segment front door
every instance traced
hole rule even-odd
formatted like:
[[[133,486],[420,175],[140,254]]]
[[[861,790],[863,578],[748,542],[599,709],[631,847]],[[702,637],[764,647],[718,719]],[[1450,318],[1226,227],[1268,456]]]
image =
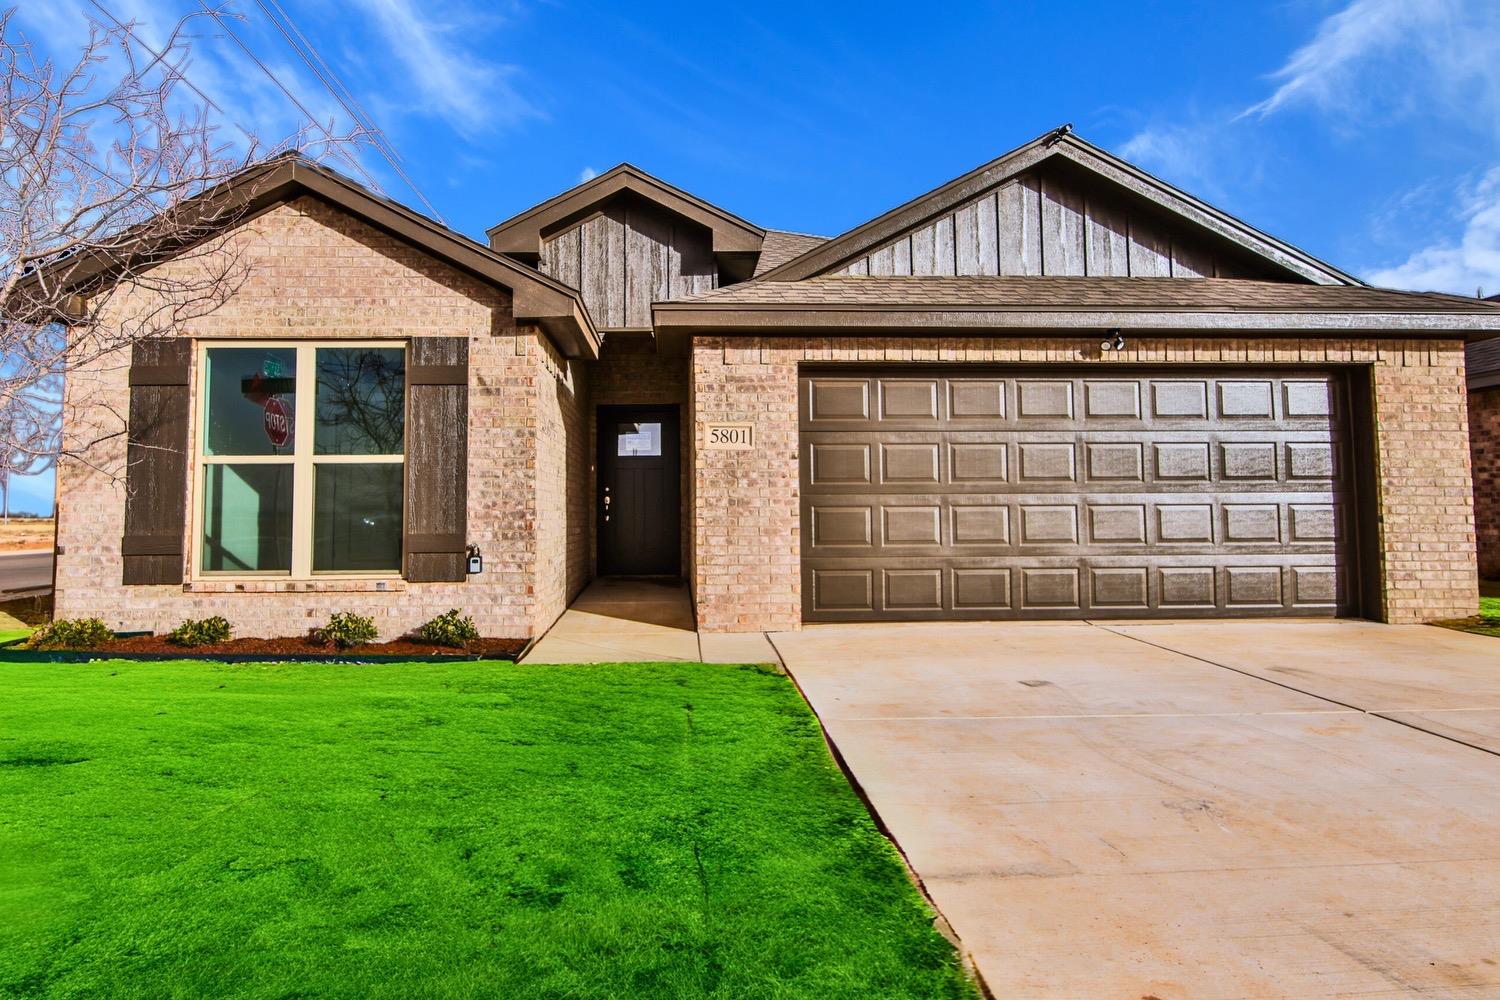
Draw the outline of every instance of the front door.
[[[598,408],[598,558],[600,575],[680,575],[680,525],[679,426],[676,406],[635,407],[603,406]]]

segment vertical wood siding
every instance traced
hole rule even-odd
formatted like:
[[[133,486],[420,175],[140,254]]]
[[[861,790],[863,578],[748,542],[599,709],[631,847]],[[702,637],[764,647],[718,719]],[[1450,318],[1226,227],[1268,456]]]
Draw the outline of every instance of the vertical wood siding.
[[[597,325],[604,329],[646,329],[651,327],[650,303],[678,299],[711,290],[719,284],[709,231],[645,203],[621,199],[575,227],[544,241],[539,269],[580,291]]]
[[[967,275],[1024,276],[1256,277],[1239,256],[1213,238],[1168,224],[1115,196],[1083,188],[1067,178],[1046,174],[1026,174],[1006,183],[950,213],[914,229],[835,272],[856,275],[899,276]]]

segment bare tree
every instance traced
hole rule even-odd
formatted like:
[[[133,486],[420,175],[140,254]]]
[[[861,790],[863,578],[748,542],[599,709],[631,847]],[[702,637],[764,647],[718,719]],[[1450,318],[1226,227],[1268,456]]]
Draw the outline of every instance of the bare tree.
[[[122,431],[121,400],[101,400],[87,408],[94,425],[86,428],[71,417],[66,442],[57,416],[63,377],[112,358],[138,340],[167,336],[219,307],[244,283],[250,265],[239,244],[225,239],[244,203],[212,196],[217,187],[255,163],[295,148],[318,159],[362,134],[333,135],[330,123],[268,145],[246,132],[224,139],[212,103],[183,76],[190,49],[184,29],[194,17],[229,18],[221,5],[180,20],[160,47],[148,45],[133,23],[89,23],[89,37],[75,61],[61,65],[38,51],[13,23],[13,11],[0,15],[0,396],[0,424],[7,469],[33,468],[60,454],[86,462],[90,446]],[[156,267],[170,255],[173,267]]]

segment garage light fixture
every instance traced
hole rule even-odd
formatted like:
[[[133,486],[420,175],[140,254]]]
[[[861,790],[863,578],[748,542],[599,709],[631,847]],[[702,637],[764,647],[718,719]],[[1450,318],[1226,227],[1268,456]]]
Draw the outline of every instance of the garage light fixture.
[[[1118,329],[1112,329],[1107,332],[1106,339],[1100,343],[1101,350],[1106,352],[1113,351],[1123,351],[1127,343]]]

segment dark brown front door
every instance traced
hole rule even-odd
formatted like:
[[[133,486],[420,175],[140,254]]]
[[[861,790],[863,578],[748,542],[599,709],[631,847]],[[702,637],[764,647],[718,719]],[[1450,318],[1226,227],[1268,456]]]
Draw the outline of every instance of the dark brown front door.
[[[598,408],[598,558],[600,575],[680,575],[680,528],[679,428],[677,407],[637,407],[607,406]]]

